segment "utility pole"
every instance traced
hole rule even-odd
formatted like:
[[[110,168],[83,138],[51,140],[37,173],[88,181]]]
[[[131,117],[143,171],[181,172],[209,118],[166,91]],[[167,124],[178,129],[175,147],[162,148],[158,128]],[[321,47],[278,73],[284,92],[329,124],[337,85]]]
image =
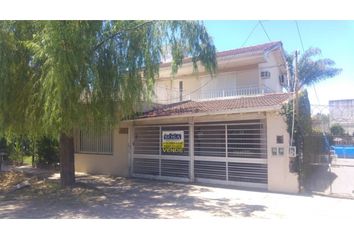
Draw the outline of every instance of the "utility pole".
[[[299,101],[298,97],[299,89],[298,69],[298,50],[296,50],[295,53],[295,63],[294,72],[295,70],[294,77],[294,83],[295,97],[295,101],[296,107],[295,111],[297,123],[298,123],[299,119]]]
[[[296,150],[299,167],[299,192],[303,191],[302,190],[303,180],[303,175],[302,166],[303,168],[302,159],[300,145],[299,127],[300,119],[300,113],[299,108],[300,110],[299,101],[299,88],[298,69],[298,57],[299,53],[297,49],[295,52],[295,61],[294,72],[295,70],[294,77],[294,81],[295,101],[295,107],[296,127],[296,138],[295,138],[297,150]]]

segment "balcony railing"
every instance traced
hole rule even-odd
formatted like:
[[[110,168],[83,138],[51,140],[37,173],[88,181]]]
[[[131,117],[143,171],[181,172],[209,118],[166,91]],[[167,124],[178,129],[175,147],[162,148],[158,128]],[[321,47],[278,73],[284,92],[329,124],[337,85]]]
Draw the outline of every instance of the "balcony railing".
[[[211,90],[204,92],[202,92],[197,100],[205,100],[214,99],[227,98],[241,96],[249,96],[260,95],[273,92],[272,90],[266,87],[248,87],[244,88],[228,89],[215,90]]]
[[[265,86],[260,87],[258,86],[252,86],[248,87],[229,89],[218,89],[206,90],[198,89],[191,92],[187,91],[180,92],[179,90],[172,89],[158,88],[155,92],[155,97],[154,102],[162,104],[167,104],[190,100],[197,101],[203,101],[220,99],[224,99],[240,97],[262,95],[268,93],[273,93],[273,90]]]

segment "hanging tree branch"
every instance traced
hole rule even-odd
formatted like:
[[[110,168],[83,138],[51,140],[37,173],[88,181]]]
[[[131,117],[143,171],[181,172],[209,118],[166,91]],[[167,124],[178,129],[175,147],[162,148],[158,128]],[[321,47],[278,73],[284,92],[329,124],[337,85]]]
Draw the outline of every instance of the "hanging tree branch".
[[[124,29],[112,34],[105,39],[100,42],[95,46],[93,50],[95,51],[96,50],[101,46],[107,41],[112,39],[125,32],[133,31],[146,25],[153,23],[155,21],[145,21],[147,22],[142,23],[130,28]]]

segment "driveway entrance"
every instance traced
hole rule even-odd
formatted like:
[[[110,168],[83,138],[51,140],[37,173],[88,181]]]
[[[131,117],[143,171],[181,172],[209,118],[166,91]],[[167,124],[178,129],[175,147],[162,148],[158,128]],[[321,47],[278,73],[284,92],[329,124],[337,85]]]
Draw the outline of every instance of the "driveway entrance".
[[[339,158],[331,162],[333,163],[329,166],[325,164],[312,165],[312,175],[308,183],[307,188],[311,191],[334,196],[338,196],[354,198],[354,159],[345,158]]]
[[[267,189],[268,184],[267,144],[265,119],[253,119],[228,122],[212,122],[187,124],[138,126],[134,127],[134,149],[132,161],[132,176],[154,179],[175,181],[208,183],[226,185],[231,185]],[[162,140],[163,133],[183,133],[183,150],[172,152],[166,152],[163,147]]]
[[[158,181],[138,179],[116,178],[107,176],[89,175],[77,175],[78,187],[71,189],[47,189],[49,194],[41,194],[37,192],[33,195],[36,188],[35,182],[29,189],[19,190],[8,197],[0,192],[0,218],[120,218],[164,218],[203,218],[218,217],[238,219],[243,218],[284,219],[327,219],[334,223],[336,219],[353,219],[354,206],[353,200],[333,198],[318,196],[307,196],[280,194],[265,192],[249,191],[237,189],[221,188],[163,181]],[[53,182],[59,183],[59,175],[53,175],[46,180],[46,184]]]

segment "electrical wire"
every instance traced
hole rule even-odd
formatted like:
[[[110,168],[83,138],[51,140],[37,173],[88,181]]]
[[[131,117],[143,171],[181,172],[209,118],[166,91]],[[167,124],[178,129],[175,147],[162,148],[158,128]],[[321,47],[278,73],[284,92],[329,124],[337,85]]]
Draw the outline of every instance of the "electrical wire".
[[[259,21],[258,21],[249,34],[244,42],[241,46],[242,47],[244,47],[247,42],[255,30],[258,26],[259,25]]]
[[[271,41],[271,40],[263,24],[261,20],[259,20],[259,22],[261,26],[269,41],[270,43]]]
[[[250,37],[258,26],[260,24],[269,41],[271,42],[271,40],[264,26],[261,21],[260,19],[253,28],[242,45],[241,47],[242,47],[246,44]],[[211,78],[211,79],[200,87],[187,94],[183,95],[182,98],[189,96],[194,93],[198,91],[210,83],[214,78]],[[180,96],[175,98],[169,99],[160,100],[158,101],[166,102],[168,101],[180,99]],[[265,67],[264,69],[276,67],[280,67],[282,65],[273,65],[275,66]]]
[[[298,24],[299,23],[295,20],[296,25],[298,34],[302,48],[303,52],[305,52],[304,46],[301,35],[300,30]]]
[[[320,102],[317,92],[315,85],[311,85],[313,86],[313,88],[317,102],[317,106],[318,104],[319,106]],[[325,136],[325,130],[323,122],[321,125],[322,134]],[[322,115],[322,110],[321,113]]]
[[[296,89],[293,89],[293,103],[292,112],[293,110],[292,119],[292,125],[291,136],[290,145],[292,145],[293,141],[294,130],[295,118],[295,101],[299,100],[297,98],[296,100],[294,94],[295,96]],[[302,48],[303,52],[304,51],[304,47],[300,31],[297,21],[295,20],[296,25],[297,29],[297,31],[300,41]],[[297,84],[297,78],[295,78],[294,81],[294,88],[296,88]],[[296,62],[296,59],[295,60]],[[297,69],[296,70],[297,72]]]
[[[295,20],[296,27],[300,42],[303,52],[305,52],[305,50],[302,38],[301,32],[297,21]],[[322,122],[321,127],[322,134],[325,140],[327,145],[329,146],[329,143],[325,133],[325,128],[323,123]],[[313,85],[312,84],[313,88],[317,102],[317,104],[320,104],[320,102],[315,85]]]

